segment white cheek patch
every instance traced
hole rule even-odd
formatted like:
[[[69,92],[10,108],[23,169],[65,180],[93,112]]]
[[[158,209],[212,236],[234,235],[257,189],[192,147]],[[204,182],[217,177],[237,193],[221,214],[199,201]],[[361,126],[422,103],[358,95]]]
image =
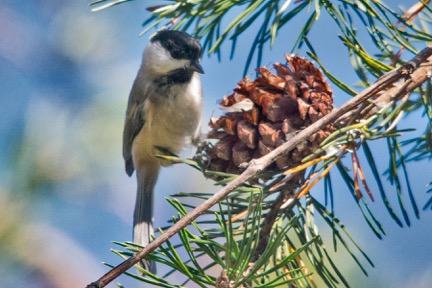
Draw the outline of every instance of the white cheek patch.
[[[178,59],[174,59],[168,51],[157,42],[149,44],[144,51],[143,64],[144,65],[149,68],[156,73],[165,74],[171,71],[186,67],[189,63],[189,60]]]

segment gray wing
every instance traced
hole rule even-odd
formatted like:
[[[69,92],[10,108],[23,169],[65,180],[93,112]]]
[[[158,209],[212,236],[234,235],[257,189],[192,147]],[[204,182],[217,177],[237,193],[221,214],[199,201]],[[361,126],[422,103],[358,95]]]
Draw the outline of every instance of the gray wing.
[[[126,173],[131,176],[134,171],[132,156],[132,143],[134,139],[141,129],[145,121],[145,117],[143,108],[144,106],[144,102],[146,98],[145,93],[138,83],[139,79],[137,78],[134,82],[129,98],[123,135],[123,155],[125,162]]]

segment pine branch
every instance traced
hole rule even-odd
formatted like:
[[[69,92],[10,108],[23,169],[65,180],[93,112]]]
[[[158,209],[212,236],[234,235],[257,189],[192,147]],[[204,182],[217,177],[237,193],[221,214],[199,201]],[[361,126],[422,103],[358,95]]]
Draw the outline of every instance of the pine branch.
[[[371,2],[367,0],[350,1],[340,0],[331,1],[327,0],[308,1],[304,0],[294,1],[266,0],[253,1],[241,0],[234,1],[226,0],[217,0],[213,1],[197,0],[193,1],[173,0],[159,3],[152,3],[146,10],[152,13],[143,23],[144,29],[143,34],[155,28],[163,27],[174,30],[191,31],[194,36],[202,40],[204,50],[210,55],[214,53],[221,58],[223,44],[231,43],[230,57],[232,58],[239,43],[245,39],[244,35],[255,25],[259,27],[253,35],[244,70],[244,75],[248,75],[249,68],[261,66],[263,57],[264,47],[268,44],[271,48],[277,41],[277,37],[283,27],[289,26],[294,20],[303,17],[307,18],[302,28],[290,33],[298,33],[294,39],[290,40],[293,44],[290,51],[295,54],[306,44],[307,38],[320,22],[322,15],[327,14],[333,21],[339,31],[341,43],[350,51],[353,67],[363,83],[369,86],[369,76],[378,77],[382,75],[384,71],[389,71],[395,63],[401,63],[401,54],[406,51],[416,54],[415,42],[431,42],[432,36],[416,25],[423,14],[427,20],[430,9],[427,4],[431,1],[421,1],[410,8],[403,14],[399,11],[380,1]],[[99,11],[122,3],[126,3],[133,0],[96,0],[88,5],[94,6],[93,11]],[[375,53],[371,53],[368,46],[359,39],[361,29],[371,37],[370,43],[377,49]],[[391,60],[391,65],[386,65],[385,60]]]
[[[379,98],[378,105],[381,101],[393,101],[401,97],[410,93],[431,77],[432,73],[432,46],[424,49],[415,57],[404,65],[387,73],[380,78],[371,86],[351,99],[339,108],[334,110],[306,128],[288,141],[261,158],[250,161],[243,173],[229,183],[199,206],[190,212],[163,233],[146,247],[133,255],[128,259],[108,272],[98,280],[88,285],[88,288],[104,287],[113,280],[122,274],[181,230],[235,189],[261,172],[281,155],[290,151],[309,137],[322,128],[339,119],[347,113],[357,109],[357,106],[383,93]],[[397,83],[402,79],[403,83]]]
[[[251,264],[253,264],[259,258],[266,248],[268,243],[270,233],[273,227],[282,206],[290,199],[296,196],[292,192],[299,186],[298,182],[304,173],[298,173],[292,178],[291,178],[288,186],[283,188],[283,191],[279,195],[270,208],[270,211],[265,215],[263,224],[263,228],[261,228],[259,237],[259,241]]]

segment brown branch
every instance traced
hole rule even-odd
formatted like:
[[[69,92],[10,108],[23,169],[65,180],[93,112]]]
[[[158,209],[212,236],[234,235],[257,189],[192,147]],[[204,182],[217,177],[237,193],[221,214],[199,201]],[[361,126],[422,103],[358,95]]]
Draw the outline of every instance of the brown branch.
[[[256,175],[272,163],[279,156],[290,151],[314,133],[333,122],[365,101],[376,95],[379,92],[384,91],[392,87],[398,81],[407,77],[411,74],[416,76],[411,79],[409,85],[404,85],[404,89],[403,93],[407,93],[415,89],[431,77],[432,71],[432,46],[424,49],[415,57],[403,66],[389,72],[377,80],[377,82],[359,94],[352,98],[339,108],[334,110],[300,132],[293,138],[261,158],[252,160],[244,172],[200,205],[183,217],[142,250],[136,253],[101,277],[100,279],[88,285],[87,288],[99,288],[104,287],[113,280],[125,272],[174,235],[193,221],[199,216],[209,209],[236,188]],[[422,65],[426,60],[430,62],[426,65]]]
[[[294,193],[295,189],[301,185],[299,182],[304,175],[304,171],[300,171],[292,178],[290,180],[285,186],[271,206],[268,213],[267,212],[265,216],[263,222],[263,226],[260,231],[258,244],[253,257],[252,256],[251,264],[257,261],[267,247],[268,241],[270,237],[273,227],[281,208],[286,202],[289,199],[294,199],[297,197]]]

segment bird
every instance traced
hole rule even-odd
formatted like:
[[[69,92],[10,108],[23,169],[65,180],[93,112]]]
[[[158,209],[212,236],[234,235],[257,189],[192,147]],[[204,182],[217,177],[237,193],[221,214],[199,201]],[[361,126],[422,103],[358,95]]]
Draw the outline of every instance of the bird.
[[[173,30],[161,30],[154,35],[144,50],[141,64],[132,86],[127,105],[123,136],[123,154],[126,172],[129,177],[136,171],[137,187],[136,199],[133,217],[133,242],[146,247],[150,243],[153,231],[153,204],[155,187],[161,166],[170,166],[170,162],[155,157],[159,147],[176,154],[188,145],[193,144],[198,145],[201,140],[200,125],[202,106],[203,93],[199,74],[205,74],[200,62],[202,54],[202,48],[198,40],[185,32]],[[146,260],[144,264],[150,272],[156,271],[155,264]]]

